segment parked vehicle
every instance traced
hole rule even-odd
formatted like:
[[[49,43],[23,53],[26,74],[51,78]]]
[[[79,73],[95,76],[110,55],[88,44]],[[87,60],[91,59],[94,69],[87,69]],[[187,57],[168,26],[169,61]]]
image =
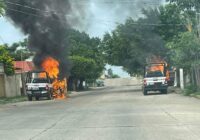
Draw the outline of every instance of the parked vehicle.
[[[168,84],[168,80],[166,76],[166,67],[164,63],[151,63],[153,64],[148,64],[145,68],[143,84],[143,94],[146,95],[148,94],[148,91],[160,91],[162,93],[167,94]]]
[[[39,100],[41,96],[42,97],[47,97],[48,99],[52,99],[53,95],[53,88],[50,77],[49,77],[47,72],[45,71],[32,71],[27,74],[26,81],[26,90],[27,96],[29,101],[32,101],[32,99],[34,96],[36,100]]]
[[[104,85],[104,81],[102,80],[97,80],[96,83],[97,87],[103,87]]]

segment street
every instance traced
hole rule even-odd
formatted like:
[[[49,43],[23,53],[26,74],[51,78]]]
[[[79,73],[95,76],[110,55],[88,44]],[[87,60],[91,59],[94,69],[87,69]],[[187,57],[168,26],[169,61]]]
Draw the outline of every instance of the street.
[[[56,100],[50,101],[46,100],[40,101],[26,102],[4,105],[0,106],[0,139],[3,140],[196,140],[200,139],[200,100],[193,98],[180,95],[174,93],[170,93],[167,95],[161,95],[152,94],[154,95],[143,96],[140,86],[133,86],[104,87],[88,91],[71,94],[69,98],[65,100]]]

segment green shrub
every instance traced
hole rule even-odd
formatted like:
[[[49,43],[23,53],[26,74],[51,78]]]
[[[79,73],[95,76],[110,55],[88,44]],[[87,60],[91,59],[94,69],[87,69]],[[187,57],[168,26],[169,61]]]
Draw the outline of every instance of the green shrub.
[[[198,91],[198,87],[195,85],[189,85],[187,86],[186,87],[184,93],[185,95],[189,95],[197,92]]]

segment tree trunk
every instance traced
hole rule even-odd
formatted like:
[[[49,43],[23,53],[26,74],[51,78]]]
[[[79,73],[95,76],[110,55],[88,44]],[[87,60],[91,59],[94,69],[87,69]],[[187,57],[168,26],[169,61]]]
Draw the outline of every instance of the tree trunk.
[[[83,83],[84,79],[82,78],[80,78],[79,89],[80,90],[84,90]]]

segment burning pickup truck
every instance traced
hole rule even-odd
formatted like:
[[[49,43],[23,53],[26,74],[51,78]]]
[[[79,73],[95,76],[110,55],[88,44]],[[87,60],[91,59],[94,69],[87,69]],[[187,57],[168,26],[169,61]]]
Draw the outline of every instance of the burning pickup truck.
[[[52,99],[53,95],[53,88],[50,77],[49,77],[47,72],[45,71],[32,71],[27,74],[26,81],[26,91],[28,98],[29,101],[32,101],[32,99],[34,96],[36,100],[39,100],[40,97],[47,97],[48,99]]]
[[[143,89],[143,94],[146,95],[148,94],[148,91],[161,91],[159,92],[167,94],[168,84],[167,72],[166,65],[165,63],[150,63],[152,64],[148,64],[145,68],[144,74]]]
[[[33,96],[34,98],[35,96],[36,100],[39,100],[40,97],[46,97],[49,99],[55,98],[58,99],[64,99],[67,92],[67,82],[66,78],[60,79],[58,78],[59,72],[59,63],[56,59],[49,57],[47,57],[42,63],[41,68],[42,66],[43,71],[33,71],[28,73],[26,80],[26,89],[28,97],[28,100],[31,101]]]

